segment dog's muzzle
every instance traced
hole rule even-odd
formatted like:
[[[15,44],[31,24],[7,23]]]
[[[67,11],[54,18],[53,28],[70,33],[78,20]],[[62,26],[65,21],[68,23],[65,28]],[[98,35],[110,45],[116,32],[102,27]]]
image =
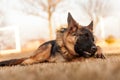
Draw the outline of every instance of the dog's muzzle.
[[[89,53],[95,53],[97,51],[97,47],[96,46],[92,46],[90,51],[92,51]]]
[[[92,46],[90,50],[91,51],[83,51],[82,55],[83,53],[83,57],[86,57],[87,58],[92,56],[96,53],[97,49],[97,47],[96,46]]]
[[[87,58],[91,57],[92,56],[96,53],[97,49],[97,47],[96,46],[92,46],[90,49],[84,50],[78,47],[75,47],[75,52],[79,54],[79,55],[84,57]]]

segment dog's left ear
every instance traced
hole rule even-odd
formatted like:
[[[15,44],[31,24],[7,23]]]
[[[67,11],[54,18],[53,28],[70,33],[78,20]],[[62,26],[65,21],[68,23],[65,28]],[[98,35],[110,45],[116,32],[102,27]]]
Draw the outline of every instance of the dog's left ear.
[[[76,22],[73,18],[71,14],[69,12],[68,15],[68,19],[67,17],[68,27],[70,26],[68,25],[74,25]]]
[[[93,21],[91,21],[91,22],[87,27],[88,29],[93,31]]]
[[[71,33],[72,32],[76,31],[79,27],[77,22],[75,21],[70,13],[68,13],[68,18],[67,19],[68,25],[68,29]]]

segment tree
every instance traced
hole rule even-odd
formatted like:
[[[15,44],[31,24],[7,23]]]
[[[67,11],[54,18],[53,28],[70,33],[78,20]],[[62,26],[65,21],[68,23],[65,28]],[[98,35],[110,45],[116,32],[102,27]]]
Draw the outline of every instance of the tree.
[[[5,15],[3,14],[6,14],[2,11],[0,11],[0,27],[2,27],[6,25],[5,20],[4,22]]]
[[[106,16],[107,17],[111,15],[115,15],[116,13],[116,11],[115,6],[116,6],[113,2],[113,0],[109,0],[109,3],[108,0],[83,0],[79,1],[79,4],[77,5],[80,5],[80,9],[81,8],[88,14],[91,19],[92,21],[93,19],[94,25],[95,28],[100,21],[101,26],[100,24],[101,36],[103,39],[105,34],[104,28],[104,24],[103,20]]]
[[[47,14],[48,25],[49,29],[50,39],[54,38],[53,37],[52,24],[52,16],[55,11],[56,11],[57,5],[63,0],[23,0],[22,3],[24,4],[24,8],[23,9],[21,9],[29,14],[36,15],[34,16],[39,16],[46,19],[45,14],[46,16]],[[42,14],[43,12],[45,15]],[[25,7],[26,5],[26,9]]]

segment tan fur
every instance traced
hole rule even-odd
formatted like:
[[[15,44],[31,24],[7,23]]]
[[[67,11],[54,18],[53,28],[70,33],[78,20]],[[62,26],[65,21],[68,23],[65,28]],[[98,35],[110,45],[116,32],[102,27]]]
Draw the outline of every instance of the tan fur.
[[[61,29],[57,31],[57,35],[56,35],[56,42],[60,47],[61,50],[60,52],[61,52],[63,57],[64,57],[65,59],[69,60],[71,59],[74,58],[74,55],[76,55],[75,51],[74,51],[74,44],[75,44],[75,40],[72,40],[68,36],[65,36],[67,34],[64,32],[62,34]],[[68,46],[65,46],[68,45]],[[72,42],[72,41],[74,41]],[[69,40],[69,41],[68,40]],[[68,42],[68,43],[67,43]],[[67,47],[67,48],[66,47]],[[68,50],[69,49],[69,50]]]
[[[51,44],[47,44],[49,45],[45,45],[39,48],[34,52],[35,54],[36,55],[32,56],[24,61],[23,60],[22,64],[31,64],[35,63],[42,62],[48,58],[50,57]]]

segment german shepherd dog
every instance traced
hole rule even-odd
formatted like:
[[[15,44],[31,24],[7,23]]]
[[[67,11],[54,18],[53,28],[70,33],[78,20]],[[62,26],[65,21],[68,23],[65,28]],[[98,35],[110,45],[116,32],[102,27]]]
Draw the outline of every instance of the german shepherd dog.
[[[38,63],[47,62],[65,62],[72,61],[76,59],[78,59],[82,57],[87,58],[92,57],[101,58],[105,58],[101,51],[101,49],[100,47],[95,45],[93,33],[93,22],[92,22],[87,26],[82,26],[77,23],[73,18],[69,12],[68,15],[68,19],[67,17],[68,27],[66,28],[61,28],[61,29],[57,31],[56,38],[56,40],[52,40],[44,43],[45,44],[40,45],[40,47],[34,52],[33,56],[27,57],[29,58],[14,59],[0,62],[0,66],[7,66],[18,65],[18,64],[22,65]]]

